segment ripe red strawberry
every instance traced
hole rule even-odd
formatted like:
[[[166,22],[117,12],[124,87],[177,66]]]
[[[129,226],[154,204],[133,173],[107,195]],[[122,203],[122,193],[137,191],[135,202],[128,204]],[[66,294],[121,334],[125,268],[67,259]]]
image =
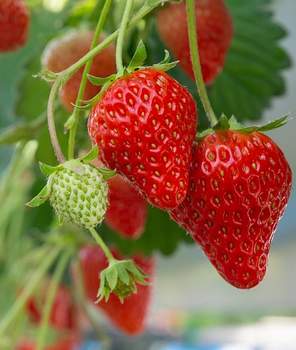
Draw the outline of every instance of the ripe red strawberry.
[[[233,35],[232,19],[223,0],[195,0],[197,23],[197,28],[201,65],[204,79],[207,84],[211,83],[217,76],[223,68],[226,55],[230,46]],[[157,22],[158,30],[162,39],[166,45],[180,62],[180,64],[187,74],[194,80],[194,76],[192,68],[188,38],[185,0],[183,2],[170,4],[159,11],[157,17]]]
[[[191,158],[192,146],[196,130],[197,114],[194,100],[188,91],[176,81],[165,73],[152,68],[139,70],[116,80],[107,90],[98,104],[93,108],[89,120],[89,134],[94,143],[98,144],[104,163],[112,169],[116,169],[119,173],[126,176],[143,194],[151,204],[164,209],[174,208],[184,200],[187,191],[188,181],[188,171]]]
[[[76,325],[75,318],[75,307],[74,302],[70,293],[68,289],[63,286],[59,286],[52,309],[50,317],[50,325],[55,328],[61,330],[70,330],[74,329]],[[42,318],[42,309],[44,305],[46,298],[46,293],[48,285],[46,283],[41,289],[40,293],[30,298],[27,303],[26,308],[31,321],[38,324]]]
[[[1,0],[0,3],[0,52],[12,51],[17,49],[25,44],[27,40],[30,18],[29,12],[24,0]]]
[[[45,350],[78,350],[79,348],[79,340],[77,336],[75,335],[68,335],[70,336],[65,336],[59,340],[56,343],[49,345],[45,346]],[[36,344],[32,341],[27,340],[23,340],[16,346],[16,350],[35,350],[36,348]]]
[[[130,183],[128,183],[121,175],[116,175],[116,176],[108,180],[109,188],[109,206],[105,217],[105,221],[108,226],[122,235],[127,238],[137,239],[144,231],[147,218],[147,203],[139,194]]]
[[[287,204],[291,189],[292,172],[282,152],[270,138],[258,132],[253,132],[249,134],[232,131],[218,131],[213,134],[205,137],[194,149],[189,188],[186,199],[179,207],[171,212],[171,217],[189,232],[193,238],[201,247],[212,263],[225,280],[234,286],[240,288],[251,288],[257,285],[265,276],[270,246],[275,230]]]
[[[60,38],[54,39],[47,47],[43,55],[42,62],[43,67],[53,72],[59,72],[67,68],[73,64],[86,54],[90,49],[93,33],[89,31],[73,31]],[[115,55],[115,49],[114,45],[110,45],[94,58],[90,73],[96,76],[105,77],[116,72]],[[64,107],[71,112],[76,100],[79,88],[84,67],[82,67],[79,71],[74,74],[61,90],[60,97]],[[85,89],[84,100],[88,100],[95,96],[101,88],[93,85],[88,81]]]
[[[104,311],[113,324],[126,334],[133,335],[139,334],[144,330],[146,319],[151,297],[151,285],[138,285],[138,289],[137,294],[134,294],[126,298],[122,304],[118,297],[113,294],[111,294],[108,302],[102,301],[96,306]],[[97,300],[97,294],[99,286],[99,273],[109,265],[102,250],[96,246],[86,246],[79,252],[79,261],[82,271],[85,290],[87,297],[94,302]],[[150,283],[153,279],[155,266],[153,258],[147,258],[136,256],[132,259],[146,274],[150,276]],[[119,259],[119,254],[115,251],[112,253]]]

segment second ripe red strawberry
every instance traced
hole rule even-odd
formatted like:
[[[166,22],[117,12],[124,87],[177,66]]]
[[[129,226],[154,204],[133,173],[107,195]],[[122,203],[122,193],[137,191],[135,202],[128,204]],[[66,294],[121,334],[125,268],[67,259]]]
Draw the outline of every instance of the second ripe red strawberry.
[[[196,11],[198,40],[201,65],[204,81],[208,84],[214,80],[223,68],[226,56],[232,40],[233,32],[232,18],[223,0],[195,0],[195,7]],[[185,0],[181,2],[169,4],[159,11],[157,15],[157,24],[160,35],[166,45],[180,62],[181,66],[190,77],[194,79],[190,55],[187,24]]]
[[[150,285],[138,285],[138,289],[136,294],[133,294],[126,298],[123,303],[112,293],[108,301],[102,301],[97,304],[97,307],[102,310],[114,325],[128,335],[135,335],[144,332],[146,320],[151,298],[152,286]],[[99,273],[109,265],[102,250],[96,246],[87,246],[79,251],[79,263],[81,267],[83,281],[86,295],[94,303],[97,299],[97,293],[100,285],[99,278]],[[149,282],[152,283],[154,275],[155,265],[153,258],[146,258],[139,256],[135,256],[133,259],[136,265],[144,271],[149,277]],[[113,253],[116,258],[120,258],[119,254],[113,250]],[[74,280],[75,278],[75,267],[74,269]]]
[[[147,218],[147,213],[148,207],[147,203],[139,194],[132,185],[125,180],[122,176],[116,175],[116,176],[108,180],[109,190],[109,206],[105,217],[105,221],[108,226],[126,238],[137,239],[144,231]]]
[[[124,76],[113,83],[107,90],[100,101],[92,110],[89,120],[89,134],[94,143],[98,145],[103,162],[110,168],[116,170],[123,175],[137,187],[151,204],[163,209],[172,209],[182,202],[186,195],[188,185],[189,167],[191,160],[192,146],[196,131],[197,123],[197,114],[194,100],[188,91],[176,81],[164,72],[151,68],[146,68]]]
[[[264,278],[266,271],[271,242],[279,221],[283,214],[291,191],[292,173],[288,163],[279,147],[268,137],[259,132],[245,133],[228,130],[226,131],[217,131],[210,135],[203,138],[194,148],[193,158],[190,177],[190,184],[186,199],[179,207],[171,212],[171,217],[190,233],[192,237],[202,248],[209,259],[224,279],[234,286],[240,288],[251,288],[255,286]]]

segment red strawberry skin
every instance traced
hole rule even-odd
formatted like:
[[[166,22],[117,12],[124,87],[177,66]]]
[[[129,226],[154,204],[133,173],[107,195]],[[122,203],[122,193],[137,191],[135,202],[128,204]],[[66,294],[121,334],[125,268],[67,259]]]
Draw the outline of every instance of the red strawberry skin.
[[[144,231],[147,218],[148,204],[139,194],[132,185],[128,182],[119,174],[108,180],[109,190],[109,206],[105,218],[105,222],[109,227],[123,236],[123,237],[131,239],[136,239],[140,237]]]
[[[46,47],[42,59],[42,66],[53,72],[61,72],[76,62],[88,52],[91,45],[93,34],[91,31],[71,31],[63,37],[55,39]],[[111,45],[95,56],[90,72],[93,75],[103,77],[110,75],[116,72],[115,55],[115,49],[114,45]],[[71,77],[61,90],[60,96],[63,106],[69,111],[73,111],[73,104],[75,104],[80,85],[81,79],[83,73],[84,67],[83,67]],[[93,97],[100,91],[100,87],[93,85],[88,81],[85,89],[84,100],[89,100]]]
[[[171,217],[185,229],[189,232],[192,237],[202,248],[204,252],[223,278],[235,287],[245,289],[255,287],[265,276],[271,242],[279,221],[282,216],[288,201],[291,189],[292,175],[289,165],[282,152],[278,147],[269,137],[257,132],[247,134],[231,131],[220,131],[204,138],[194,149],[189,188],[187,196],[181,205],[170,213]]]
[[[30,20],[30,17],[28,9],[24,1],[22,0],[1,0],[0,3],[0,52],[13,51],[25,45],[27,38]]]
[[[197,116],[195,103],[189,92],[176,81],[165,73],[151,68],[147,68],[135,72],[119,79],[110,86],[101,100],[92,110],[89,120],[89,134],[93,142],[98,144],[103,162],[112,169],[116,169],[120,174],[128,178],[142,193],[151,204],[162,209],[172,209],[179,205],[186,196],[189,174],[188,170],[191,159],[192,146],[196,130]]]
[[[115,326],[123,332],[129,335],[135,335],[144,331],[145,327],[145,323],[151,298],[151,285],[144,286],[142,285],[138,285],[138,292],[126,298],[122,304],[116,295],[112,294],[111,295],[108,302],[102,301],[98,304],[96,304],[108,317]],[[80,250],[79,257],[79,261],[82,271],[84,285],[86,294],[89,299],[94,302],[97,300],[97,294],[99,286],[99,273],[108,266],[106,259],[101,249],[95,246],[87,246]],[[137,266],[143,270],[143,272],[150,276],[150,283],[152,282],[155,268],[155,263],[153,258],[147,258],[136,256],[133,259]],[[113,253],[117,258],[121,258],[115,250]]]
[[[197,22],[197,26],[198,40],[203,77],[206,83],[209,84],[213,82],[224,66],[225,58],[231,43],[233,35],[233,30],[232,19],[226,6],[223,0],[196,0],[195,3]],[[194,74],[192,68],[188,38],[185,1],[170,4],[159,11],[157,17],[157,25],[160,36],[166,45],[180,62],[180,65],[189,76],[194,80]]]
[[[50,319],[50,325],[55,328],[59,330],[71,330],[75,329],[76,325],[75,314],[76,312],[74,302],[70,293],[68,289],[61,285],[58,289],[51,312]],[[44,304],[46,296],[46,285],[42,290],[42,295],[34,296],[29,299],[26,306],[26,309],[31,321],[34,323],[39,324],[42,318],[42,308]]]

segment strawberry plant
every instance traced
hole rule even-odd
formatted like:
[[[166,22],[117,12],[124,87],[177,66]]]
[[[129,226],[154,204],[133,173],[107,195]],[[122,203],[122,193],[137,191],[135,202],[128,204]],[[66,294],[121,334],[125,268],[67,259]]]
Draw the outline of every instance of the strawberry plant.
[[[3,0],[0,5],[0,139],[1,167],[5,167],[0,184],[1,211],[0,278],[3,289],[0,299],[0,348],[11,349],[74,349],[81,340],[86,319],[100,338],[101,326],[93,313],[102,312],[123,334],[132,335],[143,333],[151,300],[155,270],[155,254],[172,255],[182,243],[196,244],[223,278],[234,287],[248,290],[259,284],[265,276],[272,239],[289,200],[292,183],[292,172],[283,152],[265,132],[284,126],[288,118],[284,116],[263,126],[243,125],[244,121],[259,119],[274,97],[285,92],[283,72],[290,64],[289,56],[279,45],[286,32],[273,18],[268,7],[272,0],[242,2],[233,0],[125,0],[66,1],[57,8],[50,8],[51,1]]]

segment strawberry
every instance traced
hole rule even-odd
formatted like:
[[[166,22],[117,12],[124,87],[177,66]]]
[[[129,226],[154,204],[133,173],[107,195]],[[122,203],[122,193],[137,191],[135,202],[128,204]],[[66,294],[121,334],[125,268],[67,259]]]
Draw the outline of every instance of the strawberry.
[[[147,203],[139,194],[130,183],[128,183],[121,175],[116,175],[116,176],[108,180],[109,190],[109,206],[105,218],[105,223],[124,237],[134,239],[139,238],[144,231],[147,218]]]
[[[98,103],[91,112],[89,120],[89,134],[93,142],[99,146],[103,162],[111,169],[115,169],[122,175],[126,176],[142,193],[151,204],[164,209],[174,208],[184,200],[187,190],[192,146],[196,131],[197,115],[195,103],[189,92],[175,80],[162,71],[152,68],[145,68],[123,76],[110,85]]]
[[[74,302],[71,295],[69,291],[66,287],[61,285],[58,289],[55,298],[51,312],[50,317],[50,325],[55,328],[61,330],[70,330],[75,328],[75,307]],[[46,295],[47,285],[45,285],[41,288],[41,292],[39,294],[34,296],[29,299],[26,305],[26,309],[30,319],[34,323],[39,324],[42,318],[42,310],[44,303],[46,299]]]
[[[1,0],[0,3],[0,52],[13,51],[25,45],[27,38],[29,26],[30,18],[29,12],[27,6],[23,0]]]
[[[97,305],[98,308],[104,311],[104,312],[115,326],[128,335],[135,335],[141,333],[144,329],[149,305],[151,297],[151,284],[147,285],[138,285],[137,293],[128,296],[122,304],[118,297],[113,294],[111,294],[108,302],[104,301],[100,301]],[[96,302],[97,298],[97,293],[100,282],[98,278],[99,273],[109,265],[101,249],[95,246],[86,246],[79,251],[79,263],[81,267],[85,292],[90,301]],[[143,271],[145,273],[150,276],[150,282],[152,281],[155,267],[153,258],[146,258],[139,256],[134,256],[133,260]],[[114,256],[120,256],[117,252],[113,251]]]
[[[222,69],[224,65],[225,58],[231,43],[233,35],[233,30],[232,19],[223,0],[195,0],[197,23],[197,30],[201,64],[204,81],[208,84],[212,83]],[[185,0],[180,3],[172,3],[160,10],[157,15],[157,25],[159,33],[164,43],[172,52],[179,61],[181,66],[190,78],[194,79],[190,55],[187,24]]]
[[[82,57],[89,51],[91,44],[93,33],[89,31],[73,31],[60,38],[58,38],[49,43],[43,54],[42,63],[43,67],[56,73],[62,71],[72,65]],[[94,58],[90,72],[93,75],[104,77],[108,76],[115,72],[116,72],[115,57],[115,49],[114,45],[111,45],[102,51]],[[63,105],[68,111],[72,111],[72,110],[76,100],[79,88],[84,67],[82,67],[79,71],[74,74],[61,90],[60,97]],[[99,92],[100,88],[91,84],[90,82],[87,82],[84,96],[84,100],[89,100]]]
[[[219,130],[205,137],[194,148],[190,179],[190,184],[186,199],[177,209],[172,210],[170,214],[173,219],[189,232],[192,237],[201,247],[211,262],[224,279],[237,288],[251,288],[257,285],[265,276],[270,246],[275,230],[287,204],[291,189],[292,175],[291,170],[281,150],[269,137],[259,132],[244,132],[229,130]]]
[[[86,164],[78,160],[71,160],[56,167],[50,167],[46,165],[41,165],[45,172],[49,177],[46,185],[37,196],[30,201],[27,205],[31,207],[38,207],[48,199],[55,211],[58,217],[60,222],[66,221],[71,222],[88,229],[95,227],[103,221],[107,209],[108,201],[108,186],[102,173],[92,165]]]
[[[70,336],[65,336],[60,339],[56,342],[52,344],[45,347],[45,350],[78,350],[79,348],[79,341],[78,337],[73,335],[68,335]],[[36,350],[36,346],[34,342],[32,341],[27,340],[23,340],[16,346],[16,350]]]

